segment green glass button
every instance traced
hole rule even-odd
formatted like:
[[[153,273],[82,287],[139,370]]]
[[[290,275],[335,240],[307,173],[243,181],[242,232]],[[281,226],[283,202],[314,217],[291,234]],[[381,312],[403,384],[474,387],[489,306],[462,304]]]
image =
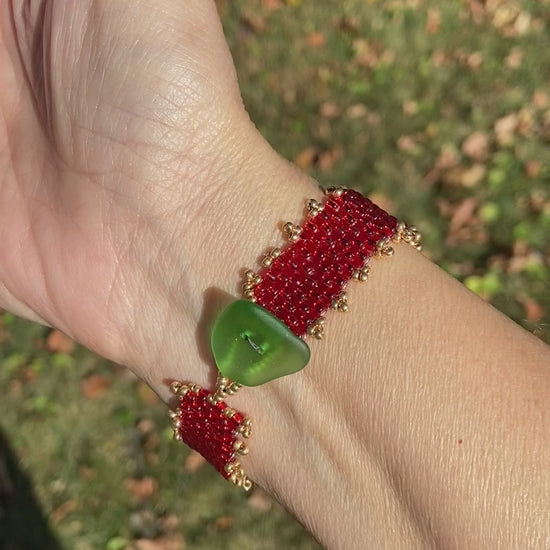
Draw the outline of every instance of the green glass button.
[[[285,324],[262,307],[246,300],[239,300],[232,303],[225,309],[217,320],[212,331],[211,344],[216,364],[222,375],[246,386],[256,386],[301,370],[309,362],[310,350],[306,343],[291,332]]]

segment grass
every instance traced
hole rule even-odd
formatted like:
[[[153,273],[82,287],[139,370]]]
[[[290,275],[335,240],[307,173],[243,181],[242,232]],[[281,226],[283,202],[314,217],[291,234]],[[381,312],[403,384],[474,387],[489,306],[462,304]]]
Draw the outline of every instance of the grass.
[[[352,185],[369,194],[407,220],[414,221],[423,231],[426,251],[442,267],[544,341],[550,342],[550,58],[540,52],[550,51],[550,6],[540,1],[495,2],[497,11],[475,18],[465,2],[362,1],[356,0],[318,2],[238,0],[218,3],[237,68],[245,102],[253,120],[275,148],[323,183]],[[164,407],[134,377],[80,348],[52,353],[48,348],[48,330],[3,314],[0,335],[1,430],[9,443],[0,453],[13,459],[8,461],[25,497],[18,505],[16,517],[0,517],[0,549],[19,535],[22,548],[108,549],[177,548],[216,549],[311,549],[319,547],[284,511],[260,494],[250,500],[219,479],[208,467],[189,460],[181,447],[171,444]],[[25,529],[20,526],[40,516],[50,518],[39,529]],[[151,540],[158,546],[143,546]]]

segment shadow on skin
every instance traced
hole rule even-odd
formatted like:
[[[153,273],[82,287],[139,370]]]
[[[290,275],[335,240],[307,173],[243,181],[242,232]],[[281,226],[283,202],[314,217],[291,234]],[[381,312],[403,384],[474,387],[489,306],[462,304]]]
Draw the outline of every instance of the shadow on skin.
[[[5,434],[0,429],[0,550],[62,550],[61,546],[54,536],[34,494],[31,481],[26,473],[20,468],[18,458],[10,446]]]

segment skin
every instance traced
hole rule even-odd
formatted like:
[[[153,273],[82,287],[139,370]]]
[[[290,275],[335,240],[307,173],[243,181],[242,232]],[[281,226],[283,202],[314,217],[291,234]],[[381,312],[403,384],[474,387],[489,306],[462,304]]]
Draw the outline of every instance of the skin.
[[[265,246],[281,244],[278,226],[282,220],[300,221],[305,198],[322,196],[314,183],[277,155],[256,131],[243,108],[231,59],[213,3],[207,0],[28,1],[0,0],[0,307],[59,329],[105,357],[128,366],[168,401],[167,380],[176,378],[211,386],[214,369],[206,345],[209,324],[223,306],[224,294],[238,294],[241,267],[252,266]],[[542,548],[550,546],[550,408],[550,354],[548,348],[491,308],[406,245],[399,245],[394,258],[377,262],[369,282],[350,287],[350,313],[329,315],[326,341],[311,343],[313,360],[303,372],[236,395],[230,403],[254,418],[254,433],[245,465],[248,473],[290,509],[327,548]]]

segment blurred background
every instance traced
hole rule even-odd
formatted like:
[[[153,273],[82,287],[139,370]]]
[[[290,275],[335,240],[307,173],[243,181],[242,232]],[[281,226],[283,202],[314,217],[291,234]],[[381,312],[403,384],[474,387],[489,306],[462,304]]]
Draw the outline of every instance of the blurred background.
[[[275,149],[326,185],[340,184],[356,187],[401,218],[415,223],[424,235],[425,253],[452,275],[538,337],[550,344],[550,55],[550,1],[462,0],[322,0],[219,0],[218,4],[239,75],[242,92],[251,117]],[[172,441],[165,408],[148,388],[122,368],[111,364],[79,347],[61,333],[25,322],[5,312],[0,318],[0,549],[140,550],[221,549],[315,549],[319,547],[303,529],[259,489],[246,496],[223,481],[201,458]]]

